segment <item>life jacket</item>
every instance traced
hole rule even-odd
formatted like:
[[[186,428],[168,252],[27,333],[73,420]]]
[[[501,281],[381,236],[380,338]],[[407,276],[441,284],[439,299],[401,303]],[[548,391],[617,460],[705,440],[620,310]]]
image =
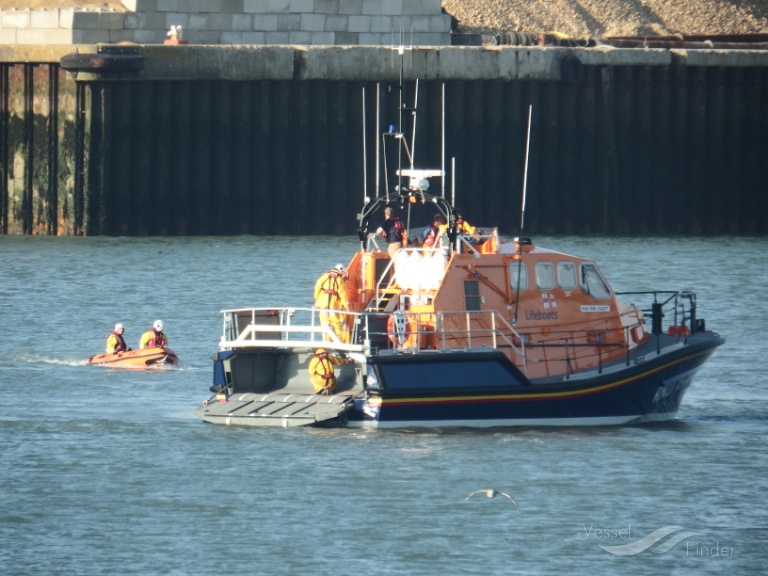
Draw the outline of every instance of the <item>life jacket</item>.
[[[423,240],[423,246],[429,247],[433,246],[440,230],[433,224],[429,226],[427,234]]]
[[[347,294],[344,283],[343,274],[335,269],[323,275],[319,280],[315,288],[315,306],[323,308],[339,308],[346,307]]]
[[[114,352],[125,352],[127,349],[127,345],[122,335],[114,331],[111,331],[110,335],[115,337],[117,341],[117,345],[115,347]]]
[[[331,364],[327,359],[321,359],[316,368],[315,373],[317,375],[321,378],[325,380],[331,379],[335,377],[335,373]]]
[[[314,357],[310,362],[309,368],[312,382],[316,393],[324,394],[328,394],[335,391],[335,375],[332,362],[327,355]]]
[[[323,292],[327,294],[334,295],[338,295],[338,287],[340,279],[342,275],[335,269],[327,274],[327,277],[323,285]]]
[[[399,242],[402,243],[404,238],[405,228],[403,222],[397,217],[392,217],[389,221],[388,220],[389,224],[386,230],[387,236],[387,242],[391,244]]]
[[[146,347],[152,347],[165,346],[166,343],[164,333],[161,331],[159,332],[152,327],[151,333],[152,331],[152,336],[148,342]]]

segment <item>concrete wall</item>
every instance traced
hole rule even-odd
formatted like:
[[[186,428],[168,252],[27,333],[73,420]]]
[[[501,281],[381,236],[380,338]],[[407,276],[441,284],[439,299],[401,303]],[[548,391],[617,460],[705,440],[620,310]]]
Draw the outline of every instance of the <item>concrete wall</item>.
[[[362,150],[363,116],[371,145],[377,120],[377,92],[382,93],[381,126],[397,122],[399,57],[388,47],[189,46],[140,46],[146,67],[137,74],[105,76],[80,73],[75,81],[58,63],[73,47],[63,46],[0,46],[0,233],[81,235],[228,234],[353,234],[364,181],[371,196],[375,188],[375,146]],[[443,141],[446,159],[457,159],[448,184],[455,184],[457,202],[477,225],[497,225],[505,233],[517,229],[528,114],[533,111],[526,228],[532,234],[575,233],[658,234],[663,233],[768,234],[768,138],[768,52],[451,47],[415,49],[406,53],[405,80],[419,78],[419,167],[440,167]],[[576,58],[581,62],[581,74],[562,75],[563,65]],[[414,82],[406,81],[405,102],[414,102]],[[362,152],[367,156],[368,173],[362,171]],[[441,110],[445,101],[445,139]]]
[[[583,69],[594,67],[669,67],[675,65],[700,68],[768,68],[768,51],[752,50],[715,50],[600,48],[528,47],[504,46],[480,47],[454,46],[450,47],[423,47],[404,51],[404,79],[487,81],[513,81],[517,80],[554,81],[568,80],[563,77],[563,63],[578,61]],[[142,45],[134,48],[145,58],[143,69],[127,78],[135,80],[279,80],[393,81],[398,79],[400,61],[397,50],[387,46],[206,46],[190,45],[181,50],[174,46],[156,45]],[[0,45],[0,64],[40,64],[57,63],[75,49],[81,54],[96,53],[97,45]],[[80,72],[77,81],[119,81],[126,79],[126,75]]]
[[[301,45],[381,45],[400,44],[400,31],[405,32],[405,44],[417,46],[450,46],[450,16],[441,12],[441,0],[122,0],[124,11],[109,10],[52,9],[42,10],[0,10],[0,44],[81,44],[118,43],[163,44],[171,26],[182,26],[182,39],[192,44]]]

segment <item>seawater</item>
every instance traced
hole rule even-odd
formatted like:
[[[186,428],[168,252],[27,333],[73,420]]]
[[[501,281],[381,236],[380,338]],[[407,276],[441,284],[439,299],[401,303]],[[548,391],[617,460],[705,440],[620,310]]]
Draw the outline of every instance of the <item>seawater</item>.
[[[534,239],[544,247],[594,258],[617,290],[683,289],[697,292],[700,318],[729,339],[699,374],[674,423],[642,427],[539,429],[380,431],[228,428],[202,424],[191,411],[210,394],[211,360],[221,334],[220,309],[264,305],[311,305],[315,278],[338,262],[346,264],[358,242],[348,237],[118,238],[0,237],[0,566],[6,575],[252,574],[389,575],[501,574],[768,574],[767,464],[768,396],[766,389],[766,277],[768,240],[761,238],[647,238],[559,237]],[[85,366],[88,356],[101,352],[111,326],[122,321],[131,347],[158,317],[163,320],[172,346],[183,362],[180,370],[132,372]],[[608,552],[655,534],[659,541],[621,556]],[[505,498],[466,497],[473,490],[492,488],[511,494],[517,506]]]

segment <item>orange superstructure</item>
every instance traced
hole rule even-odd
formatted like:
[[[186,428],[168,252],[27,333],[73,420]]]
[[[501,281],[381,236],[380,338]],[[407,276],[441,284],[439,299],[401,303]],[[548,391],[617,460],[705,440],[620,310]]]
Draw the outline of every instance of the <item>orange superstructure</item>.
[[[481,244],[473,245],[460,238],[469,248],[468,253],[456,249],[448,261],[441,250],[417,247],[403,249],[393,263],[386,252],[373,245],[355,254],[349,265],[350,279],[348,287],[351,311],[376,311],[389,314],[387,320],[388,346],[394,348],[439,349],[462,349],[485,346],[500,349],[531,378],[551,376],[582,370],[622,357],[650,338],[642,311],[620,301],[594,261],[536,247],[526,239],[505,242],[494,229],[485,229]],[[499,346],[499,337],[508,340],[509,346]]]

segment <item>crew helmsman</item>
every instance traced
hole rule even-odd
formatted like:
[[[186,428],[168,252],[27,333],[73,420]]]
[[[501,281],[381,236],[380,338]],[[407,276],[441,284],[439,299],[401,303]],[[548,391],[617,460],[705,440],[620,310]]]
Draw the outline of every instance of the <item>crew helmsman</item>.
[[[168,346],[168,340],[163,331],[163,324],[161,320],[155,320],[151,329],[143,334],[140,341],[140,348],[155,347],[163,347]]]
[[[124,326],[118,322],[108,336],[106,343],[106,353],[110,354],[114,354],[131,350],[127,346],[123,336],[124,332]]]
[[[455,208],[455,218],[454,222],[455,228],[458,233],[466,236],[470,236],[475,235],[477,231],[476,227],[472,226],[466,221],[464,220],[460,210],[461,209]]]
[[[454,212],[455,218],[452,223],[456,233],[465,237],[467,241],[474,245],[478,245],[484,242],[476,236],[477,232],[477,228],[471,225],[466,221],[464,220],[460,209],[455,207]],[[462,252],[467,252],[468,248],[464,245]]]
[[[344,266],[339,263],[330,271],[322,275],[316,283],[314,291],[315,307],[333,310],[347,310],[349,301],[346,285],[347,276]],[[319,317],[322,326],[330,326],[341,341],[347,343],[349,338],[345,315],[334,312],[320,312]]]
[[[315,393],[318,394],[328,395],[336,392],[336,379],[333,365],[343,365],[352,361],[329,353],[324,349],[321,348],[316,350],[314,357],[311,359],[308,368]]]

